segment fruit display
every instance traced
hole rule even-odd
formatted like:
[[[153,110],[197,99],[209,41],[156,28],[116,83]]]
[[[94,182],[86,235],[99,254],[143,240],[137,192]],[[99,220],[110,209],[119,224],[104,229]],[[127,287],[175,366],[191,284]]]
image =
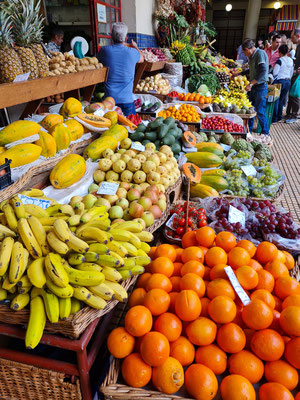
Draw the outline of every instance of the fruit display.
[[[157,111],[160,107],[160,103],[158,102],[153,103],[151,102],[144,102],[141,106],[141,112],[144,113],[153,113]]]
[[[179,94],[178,95],[178,100],[182,101],[193,102],[197,102],[200,104],[208,104],[212,102],[212,98],[208,96],[203,96],[199,93],[181,93]]]
[[[161,75],[162,74],[158,74],[150,77],[146,77],[145,79],[139,81],[139,82],[136,88],[138,92],[144,92],[146,93],[150,91],[154,91],[158,94],[167,95],[171,90],[170,84],[169,83],[167,79],[163,79]]]
[[[236,89],[240,89],[244,90],[246,86],[250,84],[250,83],[245,75],[244,76],[240,75],[232,78],[229,85],[229,89],[233,90]]]
[[[106,97],[100,102],[92,103],[88,105],[84,108],[84,112],[87,113],[93,113],[101,108],[103,111],[107,109],[109,110],[113,110],[116,104],[115,105],[115,100],[111,97]],[[119,114],[119,112],[120,111],[115,109],[116,112],[117,110]]]
[[[229,75],[226,72],[222,71],[218,71],[217,70],[216,75],[220,83],[222,84],[227,83],[225,84],[229,83],[230,77],[229,79]]]
[[[265,241],[257,245],[248,240],[239,240],[229,231],[216,232],[207,225],[195,230],[189,231],[183,235],[180,247],[176,245],[162,244],[151,248],[150,254],[152,261],[146,268],[146,272],[140,276],[128,302],[129,306],[122,326],[115,328],[110,334],[107,341],[108,350],[116,358],[120,359],[120,373],[127,386],[145,389],[139,394],[147,393],[150,382],[158,392],[171,395],[176,393],[180,396],[204,400],[218,398],[225,400],[241,399],[241,395],[250,400],[255,400],[258,385],[260,399],[293,399],[292,391],[297,394],[300,343],[299,339],[300,331],[299,319],[300,313],[300,283],[288,275],[296,263],[290,253],[281,251],[272,243]]]
[[[53,76],[71,73],[98,69],[103,68],[103,66],[96,57],[84,57],[80,59],[72,55],[67,52],[63,53],[57,52],[51,52],[50,53],[52,57],[49,61],[49,70],[48,76]]]
[[[176,61],[182,63],[182,65],[190,65],[192,61],[196,61],[196,59],[194,51],[192,46],[177,40],[172,43],[170,48],[171,54],[175,56]]]
[[[242,89],[237,89],[227,90],[223,88],[217,91],[216,95],[213,100],[213,111],[218,112],[226,112],[238,114],[251,114],[255,112],[251,102],[248,99],[246,91]]]
[[[144,60],[148,62],[155,63],[153,62],[158,62],[159,60],[159,58],[154,54],[152,53],[154,52],[149,51],[146,49],[142,49],[141,52],[144,57]]]
[[[127,119],[133,123],[133,124],[137,126],[138,125],[141,123],[142,123],[142,121],[141,117],[137,114],[131,114],[127,116]]]
[[[167,59],[166,55],[164,53],[161,48],[156,48],[148,47],[147,49],[143,49],[141,50],[143,55],[144,55],[145,61],[152,62],[162,61],[166,61]]]
[[[196,92],[202,89],[200,89],[201,85],[206,85],[213,96],[220,87],[220,83],[217,77],[215,72],[212,73],[202,74],[197,74],[193,75],[189,78],[188,89],[191,92]]]
[[[159,117],[167,118],[171,117],[180,121],[185,122],[192,122],[196,123],[200,121],[200,115],[196,109],[196,108],[189,104],[181,104],[180,106],[174,107],[176,106],[171,106],[168,108],[159,112]]]
[[[233,122],[223,117],[219,116],[206,116],[206,117],[202,119],[201,126],[202,129],[207,130],[214,130],[228,132],[244,132],[244,129],[242,125]]]

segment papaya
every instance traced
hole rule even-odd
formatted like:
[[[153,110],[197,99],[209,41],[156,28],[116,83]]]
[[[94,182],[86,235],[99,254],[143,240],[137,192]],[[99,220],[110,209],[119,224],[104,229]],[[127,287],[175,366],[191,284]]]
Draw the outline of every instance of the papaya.
[[[0,147],[10,143],[38,134],[41,128],[41,126],[35,122],[31,121],[20,120],[11,123],[2,130],[0,132]]]
[[[228,184],[227,180],[220,176],[216,176],[210,175],[212,176],[206,175],[205,175],[201,177],[200,183],[206,185],[210,186],[217,190],[219,192],[224,190],[228,188]]]
[[[108,128],[111,126],[111,122],[109,119],[92,114],[87,114],[81,113],[76,116],[79,120],[84,122],[84,123],[88,124],[97,128]]]
[[[198,167],[203,168],[210,168],[217,167],[221,165],[223,161],[220,157],[210,152],[194,152],[192,153],[188,153],[185,155],[189,163],[190,162],[196,164]]]
[[[118,141],[116,142],[121,142],[123,139],[128,138],[128,132],[126,128],[125,127],[118,124],[116,124],[116,125],[105,131],[101,136],[102,137],[107,137],[107,136],[115,138]]]
[[[188,147],[195,147],[197,143],[196,140],[195,136],[189,131],[185,131],[183,135],[183,139],[182,137],[184,144]]]
[[[118,122],[118,114],[114,111],[111,111],[107,112],[104,116],[104,118],[109,119],[111,122],[111,126],[113,126],[117,124]]]
[[[202,176],[210,175],[215,176],[219,176],[223,177],[226,176],[226,171],[222,169],[209,169],[211,170],[207,170],[202,172]]]
[[[63,121],[63,116],[58,114],[49,114],[40,122],[41,126],[48,131],[54,126],[59,123],[62,123]]]
[[[37,160],[40,156],[42,151],[41,147],[34,144],[28,143],[24,143],[15,146],[0,154],[0,165],[3,165],[5,163],[5,159],[13,160],[10,165],[12,169],[13,168],[28,164]]]
[[[86,163],[83,157],[77,154],[70,154],[65,157],[55,166],[51,172],[50,177],[50,181],[53,187],[59,189],[68,187],[72,185],[81,179],[84,175],[86,171]]]
[[[211,142],[200,142],[202,143],[198,143],[194,146],[198,149],[211,147],[212,148],[216,148],[223,152],[223,149],[221,145],[217,143]]]
[[[4,146],[0,146],[0,154],[4,153],[6,150],[6,149]]]
[[[113,137],[107,136],[103,137],[102,135],[101,137],[97,139],[88,145],[85,149],[83,155],[85,159],[89,159],[89,158],[93,161],[95,161],[99,159],[104,150],[108,148],[112,149],[114,152],[118,146],[118,140]]]
[[[134,124],[128,119],[125,116],[118,114],[118,123],[125,126],[129,127],[130,130],[133,130],[137,129],[137,126]]]
[[[210,152],[217,155],[218,157],[223,158],[224,156],[224,152],[217,148],[208,146],[209,147],[203,147],[199,149],[197,149],[197,152]]]
[[[218,191],[217,191],[213,188],[207,185],[201,184],[191,185],[190,196],[192,198],[197,197],[201,198],[210,197],[218,197],[219,195]]]
[[[53,136],[48,133],[41,130],[39,133],[39,140],[38,140],[34,143],[42,148],[41,156],[48,158],[52,157],[56,154],[57,150],[57,147],[56,142]]]
[[[73,119],[70,119],[65,121],[65,125],[66,125],[70,133],[71,137],[71,141],[75,141],[81,138],[84,132],[84,128],[77,120]]]
[[[78,114],[82,113],[82,105],[80,101],[72,97],[66,99],[62,106],[60,110],[60,114],[65,118],[72,118]]]
[[[54,138],[56,142],[57,150],[58,151],[68,148],[71,142],[71,135],[67,127],[62,123],[58,123],[60,124],[57,124],[49,130],[49,132]]]
[[[182,169],[183,167],[183,172],[186,177],[189,178],[191,183],[199,183],[201,179],[201,169],[194,164],[192,163],[184,163]]]

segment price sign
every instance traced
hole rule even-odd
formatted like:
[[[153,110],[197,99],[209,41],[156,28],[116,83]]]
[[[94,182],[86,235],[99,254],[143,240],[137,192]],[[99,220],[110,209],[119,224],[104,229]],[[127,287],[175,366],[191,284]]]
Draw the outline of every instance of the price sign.
[[[14,82],[18,82],[27,81],[30,75],[30,72],[22,74],[16,76],[14,80],[12,81]]]
[[[241,211],[234,207],[230,205],[229,207],[229,211],[228,218],[229,223],[235,223],[240,222],[243,228],[245,227],[245,216],[244,212]]]
[[[134,150],[141,151],[141,152],[145,151],[145,146],[144,146],[140,143],[136,142],[132,142],[131,148]]]
[[[98,116],[103,117],[104,113],[103,109],[101,108],[100,108],[94,112],[94,115]]]
[[[106,195],[115,195],[119,187],[119,183],[109,182],[102,182],[97,192],[97,194]]]
[[[229,151],[231,148],[231,146],[224,144],[221,143],[221,147],[222,147],[224,151]]]
[[[51,203],[49,200],[45,200],[37,197],[30,197],[25,195],[19,194],[19,197],[23,204],[31,204],[36,205],[44,209],[47,209],[49,206],[50,208]]]
[[[256,176],[257,172],[254,166],[253,165],[249,165],[247,166],[241,166],[241,168],[247,177],[248,176]]]
[[[176,213],[174,213],[168,221],[167,220],[166,226],[172,230],[174,231],[176,230],[173,226],[173,220],[176,215]]]
[[[240,284],[235,275],[231,267],[229,266],[228,266],[224,268],[224,269],[235,291],[239,297],[245,307],[247,305],[251,302],[251,300]]]
[[[230,92],[230,88],[229,90],[227,83],[224,83],[224,86],[228,92]]]

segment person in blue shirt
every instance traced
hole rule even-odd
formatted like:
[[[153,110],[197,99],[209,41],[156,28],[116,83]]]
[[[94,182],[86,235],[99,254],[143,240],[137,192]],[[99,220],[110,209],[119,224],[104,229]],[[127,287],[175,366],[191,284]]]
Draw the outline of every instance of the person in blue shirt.
[[[128,31],[128,27],[125,23],[119,22],[112,25],[112,45],[102,47],[97,56],[98,60],[106,67],[109,67],[109,71],[107,80],[105,83],[105,96],[110,96],[114,98],[116,105],[120,107],[125,115],[136,114],[134,105],[133,94],[133,84],[135,73],[135,65],[144,61],[144,57],[138,48],[136,43],[132,40],[130,47],[126,44],[126,39]]]

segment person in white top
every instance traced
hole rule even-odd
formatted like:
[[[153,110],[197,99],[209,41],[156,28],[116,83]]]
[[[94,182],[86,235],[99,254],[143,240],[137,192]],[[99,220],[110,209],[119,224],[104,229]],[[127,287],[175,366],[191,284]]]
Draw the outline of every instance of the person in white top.
[[[279,58],[276,62],[273,71],[274,83],[281,84],[281,91],[279,99],[275,102],[272,123],[280,122],[282,118],[282,112],[283,108],[286,103],[288,95],[289,90],[291,85],[291,80],[293,73],[293,61],[288,55],[289,50],[287,45],[285,43],[279,47]]]

